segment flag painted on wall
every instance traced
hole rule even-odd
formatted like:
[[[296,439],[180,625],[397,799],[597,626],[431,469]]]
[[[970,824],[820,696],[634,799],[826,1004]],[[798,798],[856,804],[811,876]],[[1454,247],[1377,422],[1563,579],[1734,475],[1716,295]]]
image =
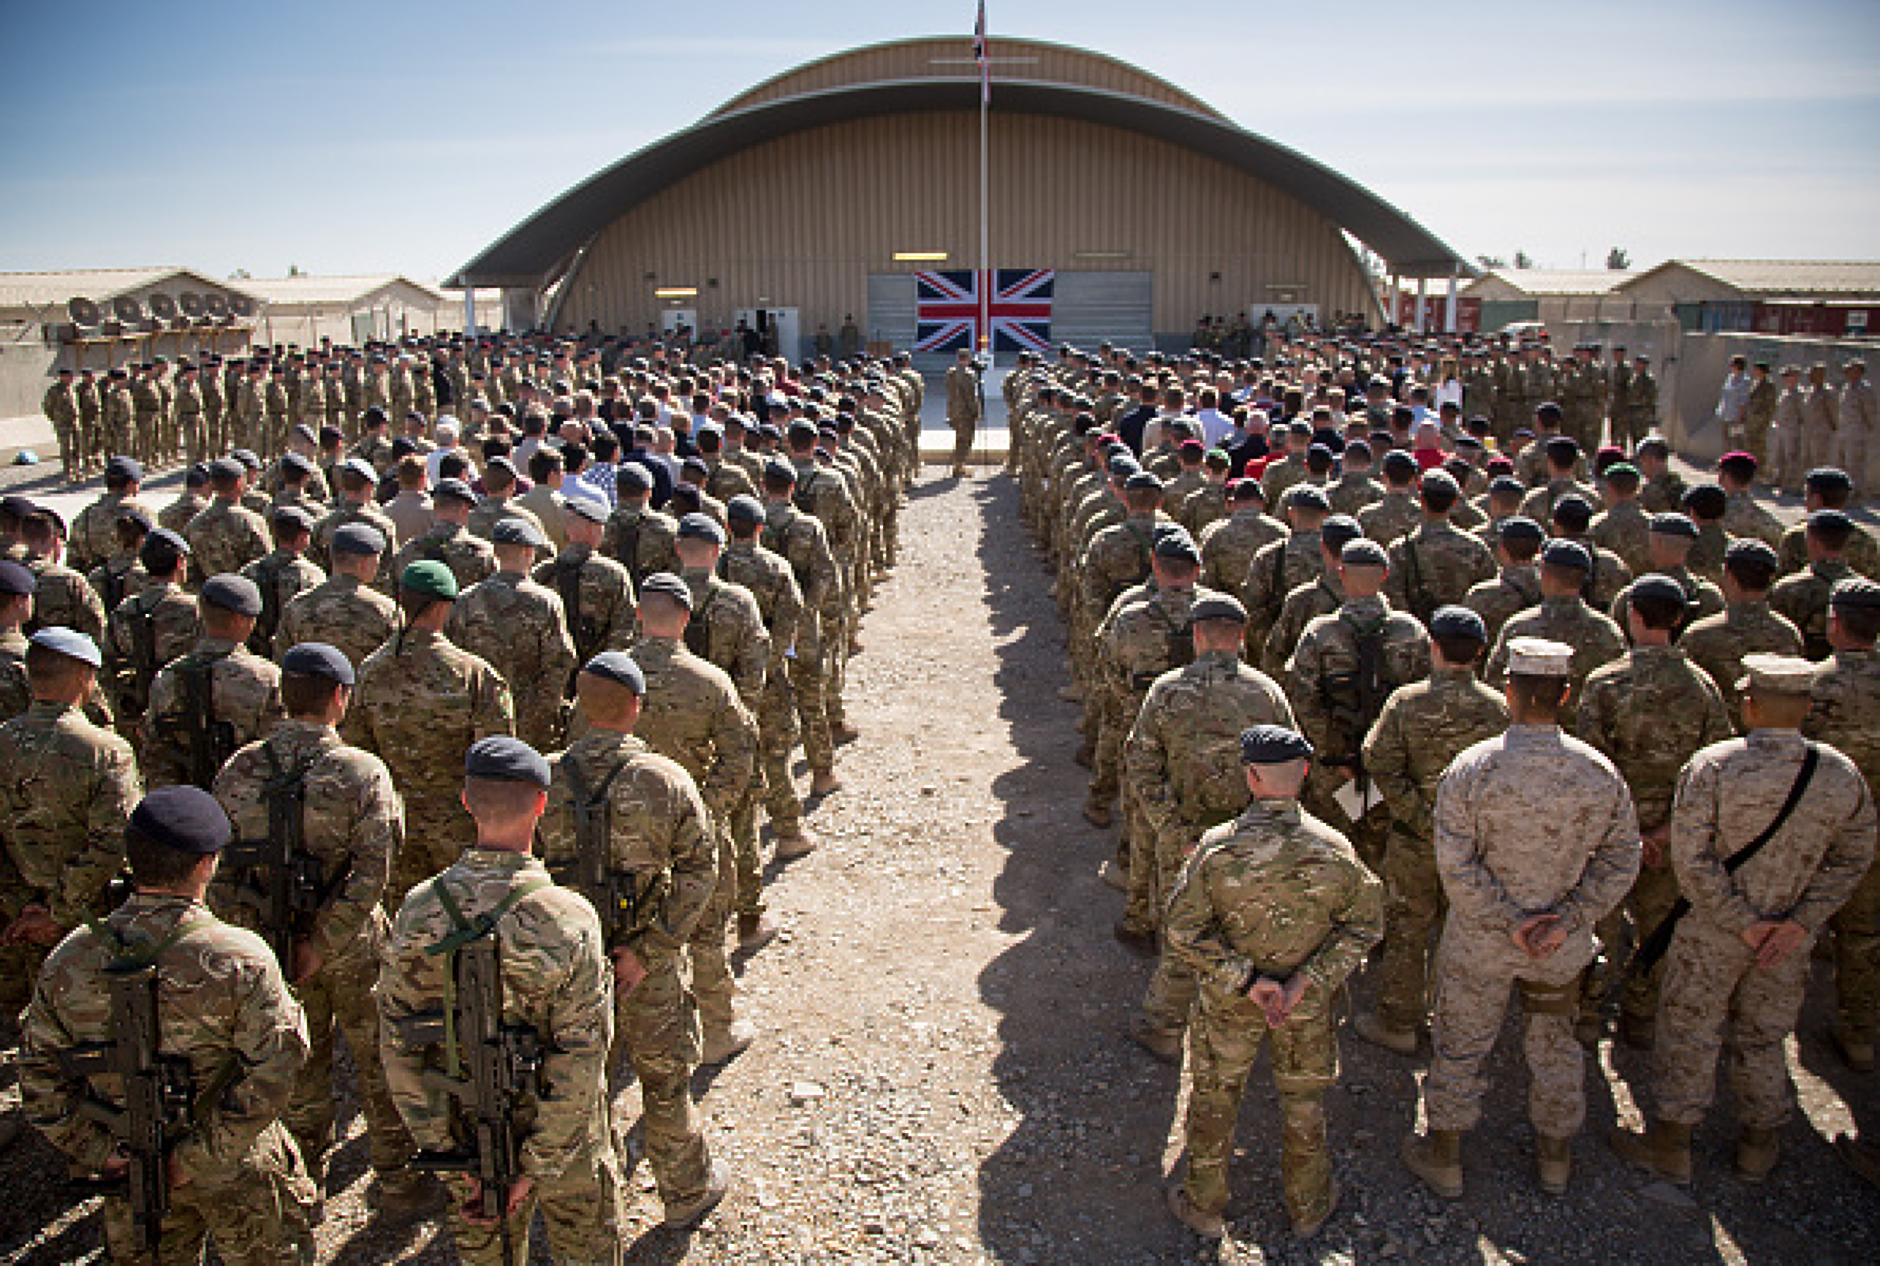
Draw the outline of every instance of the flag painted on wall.
[[[989,304],[992,350],[997,351],[1050,351],[1055,270],[1000,269],[987,271],[993,280]],[[918,351],[939,352],[978,348],[981,275],[975,269],[917,272],[917,329],[915,347]]]

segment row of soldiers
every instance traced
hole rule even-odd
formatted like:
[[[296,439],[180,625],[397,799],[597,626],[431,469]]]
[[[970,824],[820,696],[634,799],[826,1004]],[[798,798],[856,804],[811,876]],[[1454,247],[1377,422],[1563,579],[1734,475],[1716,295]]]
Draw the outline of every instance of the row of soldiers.
[[[1234,1124],[1250,1065],[1268,1040],[1283,1121],[1282,1178],[1295,1231],[1313,1234],[1337,1204],[1321,1102],[1336,1073],[1334,1002],[1346,978],[1376,952],[1376,1004],[1353,1020],[1358,1037],[1409,1058],[1431,1032],[1424,1133],[1405,1137],[1405,1164],[1442,1196],[1461,1196],[1463,1137],[1479,1122],[1485,1068],[1512,992],[1521,996],[1538,1185],[1564,1193],[1585,1108],[1584,1065],[1617,1011],[1619,1040],[1654,1052],[1649,1130],[1614,1136],[1619,1153],[1676,1182],[1690,1180],[1690,1130],[1706,1111],[1727,1026],[1739,1123],[1737,1172],[1754,1181],[1770,1173],[1794,1105],[1782,1045],[1798,1019],[1812,944],[1830,938],[1837,993],[1832,1040],[1850,1068],[1871,1071],[1880,1016],[1880,900],[1871,781],[1880,777],[1880,595],[1873,542],[1844,512],[1852,481],[1839,469],[1811,471],[1807,522],[1787,529],[1754,499],[1755,457],[1732,452],[1712,482],[1684,488],[1656,437],[1592,472],[1553,401],[1534,410],[1539,441],[1512,456],[1452,432],[1429,460],[1357,421],[1337,452],[1301,425],[1243,478],[1200,442],[1203,421],[1164,403],[1136,450],[1095,414],[1106,359],[1066,355],[1008,388],[1024,518],[1052,566],[1069,632],[1067,697],[1085,706],[1079,761],[1093,766],[1085,817],[1100,828],[1122,818],[1120,849],[1103,874],[1127,895],[1116,938],[1156,964],[1131,1036],[1159,1060],[1188,1066],[1187,1173],[1168,1198],[1175,1216],[1202,1235],[1221,1236]],[[1198,360],[1165,368],[1157,399],[1194,399],[1208,372]],[[1874,1176],[1874,1154],[1848,1139],[1848,1156]]]
[[[337,467],[333,507],[314,517],[304,472],[283,457],[264,518],[241,460],[209,463],[208,496],[176,531],[142,501],[140,464],[114,457],[107,494],[74,521],[73,539],[109,525],[89,580],[66,565],[59,516],[17,499],[0,508],[0,664],[12,719],[1,725],[0,946],[11,1011],[27,1000],[20,1068],[25,1117],[83,1170],[128,1183],[128,1199],[106,1201],[106,1236],[115,1259],[193,1258],[210,1237],[225,1262],[305,1260],[334,1134],[333,1043],[343,1031],[357,1076],[379,1209],[398,1216],[435,1211],[433,1171],[452,1175],[451,1223],[466,1260],[510,1262],[537,1208],[558,1261],[619,1260],[625,1170],[644,1152],[672,1228],[692,1228],[723,1198],[729,1174],[712,1156],[689,1085],[693,1068],[734,1058],[756,1035],[737,1010],[727,945],[754,954],[777,933],[762,904],[761,804],[782,862],[814,849],[789,761],[799,742],[810,759],[812,799],[838,791],[829,714],[869,591],[893,559],[892,515],[909,482],[917,388],[887,364],[854,369],[860,412],[836,437],[819,435],[809,397],[757,381],[759,415],[699,437],[712,493],[677,520],[653,508],[647,467],[619,465],[616,506],[588,494],[545,498],[555,530],[515,499],[514,467],[497,457],[482,469],[483,495],[450,472],[428,491],[433,522],[405,535],[377,506],[378,471],[356,455]],[[641,1086],[641,1142],[615,1126],[610,1106],[628,1068]],[[144,1045],[128,1018],[137,996],[157,1036]],[[151,1179],[149,1140],[169,1131]]]

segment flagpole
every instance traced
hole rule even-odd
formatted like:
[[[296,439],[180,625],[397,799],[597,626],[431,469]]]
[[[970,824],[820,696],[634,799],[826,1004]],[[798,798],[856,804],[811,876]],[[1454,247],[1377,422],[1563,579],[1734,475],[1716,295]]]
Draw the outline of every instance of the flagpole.
[[[995,342],[990,321],[990,301],[994,278],[989,261],[989,148],[990,52],[984,0],[980,1],[976,30],[976,52],[980,63],[981,91],[979,126],[979,233],[980,305],[978,327],[987,362],[979,377],[980,407],[979,434],[981,438],[982,459],[989,459],[989,418],[984,385],[985,375],[991,371],[995,357]]]

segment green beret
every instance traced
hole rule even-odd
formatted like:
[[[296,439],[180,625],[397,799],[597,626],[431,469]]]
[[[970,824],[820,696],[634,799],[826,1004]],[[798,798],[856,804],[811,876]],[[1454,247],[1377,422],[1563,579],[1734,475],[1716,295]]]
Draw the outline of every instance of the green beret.
[[[455,576],[445,563],[432,560],[420,560],[407,566],[399,579],[400,587],[406,591],[452,602],[458,597],[459,589]]]

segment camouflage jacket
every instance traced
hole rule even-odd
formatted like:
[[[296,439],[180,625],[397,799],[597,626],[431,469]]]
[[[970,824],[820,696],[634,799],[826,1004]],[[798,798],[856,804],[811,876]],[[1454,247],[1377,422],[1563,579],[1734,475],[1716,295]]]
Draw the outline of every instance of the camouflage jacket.
[[[98,594],[82,575],[68,567],[29,555],[24,564],[35,575],[36,587],[32,597],[32,614],[26,625],[28,632],[55,625],[73,629],[100,643],[103,639],[106,612]]]
[[[606,524],[600,549],[603,554],[621,563],[629,572],[636,587],[647,576],[656,572],[678,573],[679,567],[676,550],[677,523],[671,516],[635,505],[622,504],[615,509]]]
[[[1817,672],[1813,689],[1813,706],[1804,727],[1804,734],[1832,744],[1856,764],[1871,786],[1880,786],[1880,653],[1869,651],[1837,651]]]
[[[452,644],[490,663],[508,685],[516,711],[517,735],[539,748],[553,743],[557,735],[562,702],[577,663],[558,594],[516,573],[499,572],[458,596],[447,623],[446,634]]]
[[[746,589],[701,569],[685,569],[681,574],[693,598],[692,616],[685,633],[686,644],[695,654],[727,672],[747,708],[755,709],[763,690],[771,655],[770,639],[755,597]]]
[[[1265,545],[1285,539],[1289,532],[1284,524],[1262,512],[1242,507],[1226,518],[1209,525],[1201,532],[1199,540],[1203,561],[1200,583],[1225,593],[1240,594],[1246,584],[1255,556]]]
[[[1507,621],[1520,612],[1539,606],[1543,596],[1536,566],[1530,564],[1504,567],[1495,579],[1481,582],[1472,587],[1464,597],[1461,604],[1475,611],[1484,621],[1489,642],[1492,646]]]
[[[1425,519],[1421,526],[1391,544],[1385,593],[1395,607],[1425,622],[1441,606],[1461,602],[1475,585],[1495,578],[1498,569],[1492,553],[1480,540],[1455,528],[1446,521]]]
[[[535,583],[555,592],[562,602],[563,615],[579,664],[602,651],[624,649],[631,644],[637,610],[633,582],[624,565],[586,546],[576,545],[560,551],[554,559],[537,564],[531,575]]]
[[[1806,571],[1783,577],[1775,584],[1770,593],[1770,607],[1796,626],[1802,636],[1805,656],[1817,660],[1825,659],[1831,652],[1828,636],[1829,601],[1835,584],[1854,575],[1853,571],[1844,561],[1824,559],[1811,563]]]
[[[798,628],[803,615],[803,598],[793,570],[784,558],[754,541],[744,542],[732,541],[721,554],[717,567],[718,575],[727,582],[743,586],[753,595],[769,637],[770,659],[766,674],[773,676],[783,671],[784,660],[794,650]]]
[[[114,704],[127,720],[142,715],[148,704],[148,693],[158,670],[190,650],[201,637],[197,600],[172,581],[150,587],[123,603],[111,613],[104,650],[105,672]]]
[[[273,653],[277,659],[294,645],[311,641],[323,641],[341,650],[357,670],[371,653],[387,642],[397,631],[400,621],[397,605],[387,596],[362,584],[356,576],[340,573],[297,595],[283,608],[274,640]]]
[[[1316,618],[1308,624],[1287,664],[1285,684],[1303,731],[1317,750],[1316,762],[1323,767],[1358,762],[1363,739],[1393,690],[1427,676],[1431,668],[1428,634],[1417,620],[1375,597],[1347,600],[1336,613]],[[1367,637],[1378,638],[1377,689],[1367,690],[1363,677],[1362,640]]]
[[[153,788],[191,781],[192,754],[190,732],[184,716],[189,705],[185,677],[207,667],[209,716],[204,719],[208,741],[226,746],[226,755],[272,732],[283,718],[277,666],[226,640],[204,636],[189,653],[165,665],[151,686],[149,705],[140,725],[140,760],[146,783]],[[228,727],[219,739],[217,729]]]
[[[1356,516],[1367,538],[1388,545],[1401,536],[1416,530],[1423,521],[1421,504],[1411,492],[1401,489],[1390,489],[1379,500],[1361,510]]]
[[[1505,732],[1509,713],[1501,695],[1480,682],[1469,669],[1433,668],[1430,677],[1395,689],[1362,743],[1363,768],[1383,795],[1394,824],[1404,833],[1425,843],[1432,838],[1436,794],[1442,776],[1454,757],[1474,744]]]
[[[1483,675],[1488,684],[1500,688],[1506,681],[1510,642],[1516,637],[1535,637],[1562,642],[1574,648],[1569,674],[1575,690],[1595,668],[1618,658],[1626,651],[1626,641],[1619,627],[1611,618],[1593,609],[1577,596],[1547,597],[1535,608],[1512,616],[1505,624],[1491,651]]]
[[[409,541],[398,551],[391,569],[392,586],[387,585],[383,569],[375,588],[386,589],[395,586],[397,577],[413,562],[426,560],[442,562],[450,569],[461,590],[467,590],[496,573],[496,562],[493,546],[486,540],[471,533],[461,525],[440,519],[421,535]]]
[[[314,523],[308,555],[317,565],[330,571],[332,567],[330,547],[333,534],[341,527],[354,523],[365,523],[380,532],[386,543],[380,557],[380,567],[374,586],[389,594],[395,590],[398,569],[394,564],[405,560],[397,552],[398,528],[384,511],[371,502],[357,503],[343,499]],[[460,586],[466,587],[476,581],[466,581],[459,575]]]
[[[200,582],[216,575],[239,573],[245,565],[266,555],[272,548],[266,523],[259,514],[240,505],[217,498],[196,515],[185,528],[184,535],[191,549],[191,574]]]
[[[1729,606],[1725,611],[1703,617],[1688,625],[1677,641],[1678,648],[1709,675],[1721,693],[1733,726],[1740,726],[1740,699],[1736,684],[1743,674],[1742,659],[1753,652],[1795,656],[1802,655],[1801,633],[1786,618],[1774,612],[1766,600]]]
[[[1668,822],[1680,770],[1696,751],[1730,737],[1732,730],[1720,692],[1705,671],[1691,663],[1680,647],[1634,647],[1627,656],[1598,668],[1583,683],[1574,733],[1607,756],[1627,780],[1642,831],[1652,831]]]
[[[262,595],[262,611],[249,644],[258,654],[267,655],[272,653],[274,634],[278,631],[283,611],[295,597],[320,585],[327,579],[325,572],[305,556],[278,549],[242,568],[240,574],[256,584]]]
[[[672,639],[642,637],[633,648],[633,658],[645,675],[647,688],[636,733],[651,749],[678,762],[693,779],[704,802],[718,823],[724,823],[748,787],[755,770],[757,731],[755,720],[743,705],[729,675]]]
[[[137,765],[128,742],[88,721],[78,709],[34,701],[23,714],[0,726],[0,820],[4,820],[4,851],[0,853],[0,912],[9,922],[29,899],[46,905],[54,921],[66,928],[97,912],[107,884],[122,867],[123,829],[142,791]]]
[[[352,705],[340,731],[347,741],[381,757],[391,770],[397,787],[411,808],[424,799],[434,809],[440,800],[455,806],[461,788],[464,753],[480,738],[514,733],[515,719],[509,688],[499,673],[484,660],[426,629],[405,629],[368,656],[359,669]]]

